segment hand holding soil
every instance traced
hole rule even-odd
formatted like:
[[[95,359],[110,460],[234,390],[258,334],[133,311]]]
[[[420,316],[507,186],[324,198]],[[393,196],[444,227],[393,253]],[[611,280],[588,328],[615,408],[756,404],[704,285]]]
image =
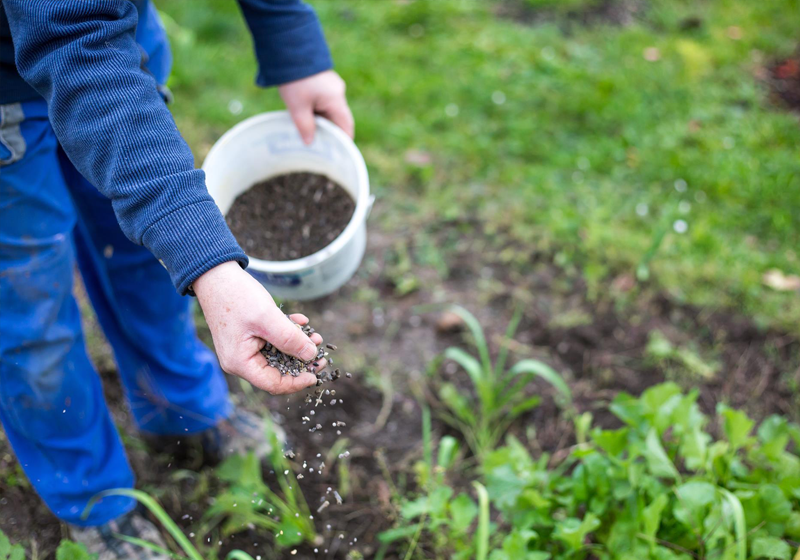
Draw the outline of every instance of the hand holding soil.
[[[267,291],[235,262],[226,262],[208,271],[195,281],[193,288],[206,318],[222,369],[228,373],[242,377],[257,387],[275,395],[293,393],[315,384],[318,380],[313,373],[305,371],[296,376],[282,374],[275,368],[270,366],[261,351],[266,341],[282,352],[296,357],[306,362],[316,359],[322,339],[318,333],[314,333],[309,337],[298,325],[306,325],[308,318],[299,314],[288,317],[278,308]],[[325,362],[323,358],[318,363],[317,370],[325,367]]]

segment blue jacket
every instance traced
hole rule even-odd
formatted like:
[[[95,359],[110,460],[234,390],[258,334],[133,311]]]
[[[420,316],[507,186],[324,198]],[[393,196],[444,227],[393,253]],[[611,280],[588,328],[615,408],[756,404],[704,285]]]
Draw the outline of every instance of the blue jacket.
[[[166,79],[170,66],[169,52],[155,11],[147,0],[0,0],[0,104],[44,97],[48,106],[49,119],[63,149],[76,168],[111,201],[121,228],[129,239],[148,248],[166,266],[177,289],[184,294],[195,279],[215,265],[234,260],[246,267],[247,260],[206,189],[203,171],[195,169],[192,153],[178,131],[156,87]],[[312,9],[299,0],[238,0],[252,34],[259,67],[256,83],[265,87],[300,79],[333,67],[320,25]]]

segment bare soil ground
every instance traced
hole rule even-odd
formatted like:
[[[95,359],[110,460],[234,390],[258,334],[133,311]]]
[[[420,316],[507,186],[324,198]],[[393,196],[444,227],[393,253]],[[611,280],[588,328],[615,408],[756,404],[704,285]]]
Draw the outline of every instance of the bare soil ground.
[[[344,558],[351,549],[369,558],[377,551],[376,534],[391,526],[396,516],[391,502],[392,488],[413,488],[412,464],[421,456],[421,406],[429,365],[447,346],[463,343],[462,335],[440,324],[440,311],[430,311],[429,304],[460,303],[477,314],[496,353],[515,306],[523,305],[523,320],[511,346],[513,360],[533,356],[550,364],[568,379],[581,411],[592,410],[601,424],[615,425],[603,405],[621,390],[636,394],[666,378],[700,390],[702,407],[710,413],[720,401],[745,409],[758,420],[776,412],[800,421],[800,341],[784,333],[763,330],[733,310],[700,309],[677,304],[621,273],[601,298],[590,299],[579,274],[558,269],[549,258],[484,233],[474,222],[450,223],[421,237],[411,229],[389,235],[373,226],[366,257],[358,276],[338,293],[316,302],[292,305],[290,311],[300,311],[312,316],[315,328],[339,347],[336,362],[355,374],[353,379],[341,379],[335,387],[344,404],[319,409],[317,418],[324,427],[339,419],[347,424],[341,436],[349,438],[351,491],[342,505],[333,505],[314,517],[324,541],[315,555],[311,547],[301,547],[293,558]],[[110,406],[123,433],[140,486],[151,491],[188,531],[210,503],[201,477],[174,476],[181,468],[201,466],[198,461],[151,454],[137,437],[113,371],[109,368],[108,350],[95,345],[93,353],[100,364]],[[46,510],[22,476],[5,440],[0,436],[0,526],[14,541],[29,543],[41,559],[50,557],[62,534],[58,521]],[[302,396],[284,398],[248,394],[232,379],[233,396],[244,406],[262,412],[267,408],[284,416],[284,426],[296,444],[296,463],[325,456],[339,436],[331,428],[312,433],[300,422]],[[535,451],[556,451],[572,444],[572,430],[560,417],[552,399],[548,399],[512,430]],[[653,360],[646,349],[654,332],[714,365],[716,373],[705,378],[673,363]],[[331,461],[321,476],[306,476],[301,487],[313,512],[329,486],[337,486],[337,469]],[[222,539],[221,552],[238,548],[270,558],[263,538],[250,531]],[[415,263],[410,272],[396,266],[398,252],[409,255]],[[423,259],[431,244],[441,252],[441,263]],[[446,367],[439,373],[459,381],[464,376]],[[528,390],[548,395],[550,388],[534,384]],[[436,422],[433,428],[442,434],[445,428]]]

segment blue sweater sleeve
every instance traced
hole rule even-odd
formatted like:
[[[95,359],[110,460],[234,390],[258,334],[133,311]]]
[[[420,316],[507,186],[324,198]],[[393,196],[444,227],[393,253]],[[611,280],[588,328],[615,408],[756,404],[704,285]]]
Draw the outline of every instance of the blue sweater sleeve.
[[[239,4],[254,40],[254,48],[259,67],[256,83],[263,87],[278,85],[304,78],[332,68],[333,64],[320,24],[312,8],[300,0],[239,0]]]
[[[195,169],[192,153],[178,131],[170,113],[157,92],[155,80],[141,68],[141,53],[134,36],[138,15],[133,3],[123,0],[3,0],[14,42],[17,67],[22,77],[46,99],[53,129],[66,154],[79,171],[111,201],[121,228],[130,240],[147,248],[165,265],[179,293],[185,293],[192,282],[204,272],[221,263],[234,260],[246,267],[247,260],[206,189],[204,172]]]

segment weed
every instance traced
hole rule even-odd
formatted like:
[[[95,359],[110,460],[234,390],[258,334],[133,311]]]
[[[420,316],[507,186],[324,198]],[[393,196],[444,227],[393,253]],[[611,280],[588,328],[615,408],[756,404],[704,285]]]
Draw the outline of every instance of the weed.
[[[460,552],[451,558],[455,560],[486,560],[490,542],[490,509],[489,496],[484,486],[476,480],[473,485],[478,497],[478,504],[466,493],[455,494],[453,488],[446,483],[445,473],[456,467],[460,444],[453,438],[447,435],[439,441],[436,463],[433,459],[433,439],[430,410],[423,407],[423,460],[414,465],[418,484],[423,490],[423,494],[415,499],[403,499],[396,495],[402,502],[399,511],[402,522],[397,528],[382,533],[378,540],[384,545],[377,557],[382,558],[389,544],[408,539],[408,545],[404,558],[411,559],[422,535],[426,535],[426,543],[443,555],[454,548]],[[469,530],[477,518],[477,529],[473,538]]]
[[[24,548],[20,544],[11,545],[11,544],[7,536],[0,530],[0,560],[24,560],[25,556]]]
[[[305,542],[313,542],[316,535],[311,513],[288,461],[284,456],[274,431],[268,428],[271,439],[272,449],[269,459],[281,490],[281,495],[272,490],[261,478],[261,461],[253,454],[230,457],[216,469],[217,477],[227,485],[215,498],[214,502],[204,515],[202,534],[206,534],[217,525],[221,525],[223,535],[228,535],[247,529],[252,526],[265,528],[275,535],[275,543],[282,548]]]
[[[743,412],[721,405],[715,415],[723,436],[716,440],[707,430],[709,420],[697,406],[698,391],[683,394],[676,384],[667,383],[647,389],[639,399],[622,393],[609,406],[624,427],[613,430],[589,426],[587,441],[559,459],[546,453],[534,459],[518,439],[509,436],[505,445],[485,456],[479,483],[485,485],[486,497],[479,489],[479,501],[486,499],[499,514],[488,541],[488,560],[562,560],[582,558],[670,560],[711,559],[743,560],[761,558],[790,560],[800,536],[800,427],[777,416],[768,417],[758,428]],[[408,538],[413,529],[418,541],[432,543],[439,556],[454,558],[480,558],[483,552],[485,522],[477,511],[489,511],[488,505],[476,504],[439,480],[420,498],[401,505],[402,524],[382,538]],[[464,537],[478,516],[475,540]],[[583,414],[582,421],[591,423],[591,417]],[[453,527],[465,528],[463,533],[453,532]]]
[[[539,405],[540,396],[527,396],[525,389],[535,378],[544,379],[556,389],[558,402],[571,413],[571,391],[558,373],[542,362],[530,359],[523,360],[506,370],[509,349],[507,344],[502,345],[495,363],[492,362],[488,345],[482,329],[476,318],[464,308],[456,306],[451,310],[462,318],[472,336],[472,342],[477,351],[477,358],[456,347],[447,348],[444,357],[457,363],[466,372],[472,386],[472,392],[466,393],[450,382],[441,383],[438,388],[438,397],[444,407],[436,413],[446,422],[460,431],[477,458],[481,460],[496,446],[514,420]],[[521,318],[521,312],[517,311],[509,324],[506,334],[506,340],[511,340]]]
[[[645,353],[647,359],[673,376],[679,376],[683,374],[691,380],[711,380],[720,368],[720,364],[704,358],[692,346],[678,346],[673,344],[661,331],[651,331]]]
[[[204,515],[205,534],[218,524],[222,524],[224,534],[234,533],[251,525],[266,528],[276,535],[275,542],[280,547],[293,545],[304,541],[313,542],[316,535],[309,510],[288,462],[283,455],[275,430],[267,425],[267,432],[272,448],[269,459],[276,472],[282,496],[272,491],[262,480],[260,460],[253,454],[231,457],[217,468],[218,477],[230,485],[217,496],[213,504]],[[126,496],[137,500],[151,512],[173,538],[185,555],[184,560],[203,560],[203,555],[152,496],[140,490],[122,488],[102,492],[92,498],[84,512],[85,517],[98,501],[106,496]],[[116,535],[121,539],[136,545],[148,548],[171,557],[176,556],[154,544],[140,539],[123,535]],[[232,560],[253,560],[246,552],[236,550],[226,557]]]

